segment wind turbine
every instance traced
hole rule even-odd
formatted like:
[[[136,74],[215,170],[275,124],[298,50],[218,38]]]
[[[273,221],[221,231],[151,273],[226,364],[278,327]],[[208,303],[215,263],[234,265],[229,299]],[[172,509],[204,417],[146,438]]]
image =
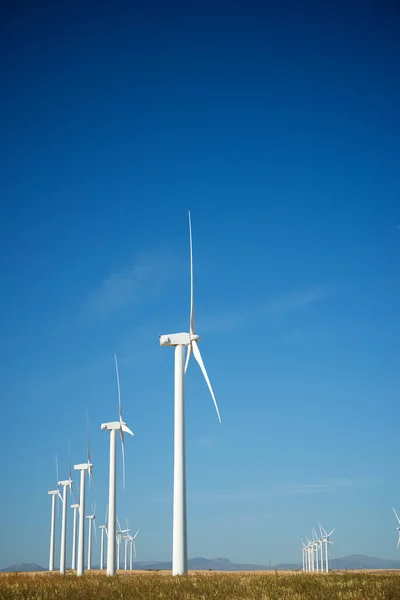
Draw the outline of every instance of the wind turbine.
[[[97,541],[96,534],[96,529],[95,524],[94,522],[96,518],[95,511],[95,507],[92,506],[93,514],[85,516],[87,520],[88,518],[89,525],[88,546],[88,558],[87,556],[88,563],[87,570],[91,570],[91,566],[92,546],[92,528],[94,528],[94,532],[96,541]]]
[[[124,569],[126,572],[127,568],[128,548],[128,535],[127,535],[125,536],[124,537],[125,541],[124,548]],[[128,520],[126,517],[126,525],[127,529],[123,532],[128,534],[130,531],[128,524]]]
[[[67,480],[63,480],[58,482],[58,486],[61,486],[63,488],[62,501],[62,515],[61,538],[60,561],[60,574],[65,574],[66,568],[66,535],[67,513],[67,488],[68,486],[72,495],[72,486],[73,482],[71,476],[71,463],[69,466],[69,476]]]
[[[107,525],[105,524],[103,525],[100,525],[99,528],[101,531],[101,541],[100,562],[100,569],[103,570],[104,566],[104,532],[105,532],[107,536]],[[108,505],[107,504],[105,519],[105,523],[108,523],[107,522]]]
[[[307,571],[306,554],[307,547],[304,543],[303,539],[301,540],[302,544],[302,570],[303,572]]]
[[[132,570],[132,547],[134,551],[135,560],[136,558],[136,545],[135,540],[140,530],[141,529],[138,529],[135,534],[136,535],[132,536],[128,534],[127,537],[129,539],[130,545],[130,570]]]
[[[49,491],[48,492],[52,499],[51,508],[51,516],[50,539],[50,544],[49,567],[49,571],[54,571],[54,560],[55,538],[55,515],[56,497],[58,496],[59,500],[61,497],[58,487],[58,467],[57,454],[56,456],[56,471],[57,489]]]
[[[319,555],[318,557],[319,544],[322,543],[318,537],[317,533],[316,533],[315,529],[312,530],[313,536],[313,550],[315,553],[316,572],[318,573],[319,571]]]
[[[107,552],[107,575],[115,575],[116,569],[115,553],[116,547],[116,453],[116,431],[120,431],[123,467],[123,485],[125,485],[125,463],[124,440],[124,433],[134,435],[123,420],[118,365],[116,356],[114,354],[116,371],[118,393],[119,409],[119,421],[116,421],[102,424],[100,429],[110,431],[110,464],[109,487],[109,508],[108,529]],[[119,543],[118,545],[118,569],[119,567]]]
[[[73,529],[72,550],[72,554],[71,569],[74,570],[76,569],[76,544],[77,522],[77,509],[79,508],[79,504],[76,503],[71,505],[71,509],[72,508],[74,512],[73,517]]]
[[[308,558],[308,564],[309,566],[308,571],[310,572],[314,572],[314,555],[312,542],[306,537],[307,542]]]
[[[190,265],[191,298],[190,313],[190,333],[179,333],[160,336],[160,346],[175,346],[175,364],[174,371],[175,375],[174,388],[174,485],[173,508],[173,548],[172,567],[173,575],[181,575],[187,573],[187,526],[186,503],[186,471],[185,448],[185,401],[184,378],[192,351],[199,365],[207,384],[213,400],[219,421],[221,420],[218,407],[213,390],[198,347],[200,336],[195,334],[194,317],[193,270],[193,259],[191,218],[189,210]],[[185,367],[184,364],[184,349],[188,345]]]
[[[400,543],[400,520],[398,515],[395,509],[393,508],[394,513],[398,522],[399,526],[396,528],[399,534],[398,542],[397,545],[397,549],[399,549]]]
[[[321,541],[325,543],[325,572],[329,572],[329,568],[328,549],[328,544],[332,544],[333,543],[329,539],[331,535],[335,530],[336,529],[332,529],[330,533],[328,534],[322,526],[320,526],[323,534],[322,538],[321,536]]]
[[[88,434],[88,455],[87,462],[76,465],[74,465],[74,469],[80,471],[80,487],[79,510],[79,528],[78,551],[77,572],[77,576],[82,576],[84,573],[84,558],[85,522],[85,472],[88,471],[89,483],[91,478],[94,486],[94,480],[92,470],[94,465],[91,463],[90,450],[90,440]]]
[[[118,525],[119,529],[116,532],[117,553],[117,570],[120,570],[120,547],[122,539],[124,533],[128,533],[131,529],[126,529],[122,530],[120,523],[118,518],[116,518]]]

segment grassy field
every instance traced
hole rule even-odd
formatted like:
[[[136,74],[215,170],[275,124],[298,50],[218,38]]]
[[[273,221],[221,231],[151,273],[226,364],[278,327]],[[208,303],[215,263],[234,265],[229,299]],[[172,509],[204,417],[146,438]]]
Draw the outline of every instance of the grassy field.
[[[170,573],[128,572],[109,578],[102,573],[93,571],[78,579],[74,572],[61,577],[58,573],[14,573],[0,574],[0,600],[28,599],[41,600],[50,599],[67,600],[131,600],[210,600],[214,599],[231,600],[400,600],[400,572],[352,572],[317,575],[281,572],[249,573],[236,573],[194,572],[187,576],[173,578]]]

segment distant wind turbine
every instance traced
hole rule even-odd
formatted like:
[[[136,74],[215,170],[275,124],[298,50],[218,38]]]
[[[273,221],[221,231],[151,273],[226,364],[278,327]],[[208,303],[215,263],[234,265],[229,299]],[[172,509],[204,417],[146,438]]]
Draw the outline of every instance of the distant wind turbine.
[[[77,523],[77,509],[79,508],[79,504],[76,503],[71,505],[71,507],[73,510],[73,529],[72,550],[72,554],[71,569],[74,570],[76,569],[76,545]]]
[[[134,551],[134,556],[136,560],[136,545],[135,541],[140,529],[138,529],[135,534],[134,536],[129,535],[127,536],[129,541],[130,549],[130,569],[131,571],[133,567],[132,560],[132,551]]]
[[[95,511],[96,513],[96,507],[92,505],[93,514],[85,516],[87,520],[88,519],[89,524],[88,539],[88,543],[87,570],[91,570],[92,547],[92,531],[94,528],[95,539],[97,539],[96,534],[96,527],[94,522],[96,518]]]
[[[116,571],[116,562],[115,558],[116,550],[116,432],[119,431],[121,439],[123,470],[123,486],[125,483],[125,460],[124,437],[124,433],[134,435],[123,420],[118,366],[116,354],[114,355],[115,361],[117,383],[119,407],[119,421],[116,421],[102,424],[100,429],[110,431],[110,462],[109,485],[109,509],[108,528],[107,551],[107,575],[115,575]],[[118,556],[119,554],[119,544],[118,546]]]
[[[190,261],[191,300],[190,313],[190,333],[179,333],[160,336],[160,346],[175,346],[174,419],[174,485],[173,508],[173,545],[172,568],[173,575],[181,575],[187,573],[187,526],[186,503],[186,471],[185,448],[185,403],[184,376],[187,369],[189,360],[192,352],[199,365],[207,384],[214,403],[219,421],[221,420],[215,396],[199,350],[198,343],[200,339],[199,335],[195,334],[194,317],[193,270],[193,260],[191,218],[189,213]],[[184,367],[184,349],[187,345],[188,349],[186,363]]]
[[[324,535],[321,536],[321,540],[325,545],[325,573],[329,572],[329,561],[328,544],[332,544],[331,540],[330,542],[330,537],[335,530],[336,529],[332,529],[329,534],[328,534],[322,526],[320,526],[322,534]]]
[[[69,464],[69,476],[67,480],[63,480],[58,482],[58,486],[63,487],[62,502],[62,514],[61,537],[60,562],[60,574],[65,574],[66,570],[66,536],[67,514],[67,487],[69,487],[72,496],[72,486],[73,482],[71,476],[71,464]]]
[[[399,549],[400,543],[400,520],[398,515],[394,507],[393,509],[394,513],[398,522],[399,526],[396,528],[399,534],[397,545],[397,549]]]
[[[105,532],[107,536],[107,524],[106,526],[107,520],[108,506],[107,504],[104,525],[100,525],[99,528],[101,531],[101,541],[100,562],[100,569],[103,570],[104,568],[104,532]]]
[[[52,497],[51,508],[51,516],[50,539],[49,567],[49,571],[54,571],[54,561],[55,539],[55,514],[56,498],[62,499],[58,487],[58,464],[57,455],[55,456],[56,476],[56,483],[57,485],[55,490],[48,491],[48,494]]]
[[[94,465],[91,463],[90,448],[89,430],[88,432],[88,455],[87,462],[76,465],[74,465],[74,469],[80,471],[80,487],[79,510],[79,530],[78,549],[77,572],[78,577],[84,575],[84,553],[85,531],[85,472],[87,471],[90,484],[90,477],[94,485],[94,480],[92,470]]]

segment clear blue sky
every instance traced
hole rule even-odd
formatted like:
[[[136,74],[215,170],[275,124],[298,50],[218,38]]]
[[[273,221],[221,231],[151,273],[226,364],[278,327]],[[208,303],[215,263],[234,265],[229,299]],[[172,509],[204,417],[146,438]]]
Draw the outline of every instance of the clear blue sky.
[[[125,492],[119,487],[118,516],[138,528],[138,560],[169,560],[172,542],[173,350],[159,347],[158,335],[189,329],[189,260],[187,210],[192,210],[194,245],[196,328],[202,338],[201,349],[223,417],[220,426],[205,384],[194,361],[187,374],[187,449],[189,556],[223,556],[235,561],[265,564],[301,560],[300,541],[320,520],[326,529],[335,527],[333,557],[356,552],[395,559],[397,541],[392,506],[400,507],[399,434],[400,181],[399,176],[400,132],[399,19],[394,3],[336,2],[137,3],[84,1],[48,3],[7,2],[0,17],[1,220],[0,388],[3,408],[0,567],[21,561],[47,565],[51,499],[46,494],[55,484],[54,453],[58,453],[61,479],[68,476],[68,437],[74,464],[86,460],[86,407],[89,413],[97,492],[89,494],[88,503],[97,502],[98,524],[103,521],[107,499],[109,436],[99,424],[119,417],[113,355],[118,354],[125,419],[136,435],[126,443],[127,481]],[[70,547],[72,510],[68,525]]]

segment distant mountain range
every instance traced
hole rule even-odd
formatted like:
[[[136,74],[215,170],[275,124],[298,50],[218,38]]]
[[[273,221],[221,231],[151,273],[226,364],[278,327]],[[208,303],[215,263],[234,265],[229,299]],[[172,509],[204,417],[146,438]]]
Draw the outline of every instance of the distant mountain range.
[[[29,563],[18,563],[0,570],[0,572],[27,572],[46,571],[47,569],[37,564]]]
[[[235,571],[252,571],[275,570],[301,570],[301,564],[289,564],[283,563],[270,567],[261,565],[233,563],[228,558],[217,558],[209,559],[200,557],[187,560],[189,570]],[[329,565],[332,570],[387,569],[400,569],[400,560],[383,559],[357,554],[335,559],[330,559]],[[150,570],[154,571],[171,570],[171,561],[161,562],[137,562],[133,565],[135,570]],[[46,571],[47,569],[36,564],[26,563],[20,563],[0,570],[0,572],[23,572]],[[93,568],[98,570],[98,566]]]

